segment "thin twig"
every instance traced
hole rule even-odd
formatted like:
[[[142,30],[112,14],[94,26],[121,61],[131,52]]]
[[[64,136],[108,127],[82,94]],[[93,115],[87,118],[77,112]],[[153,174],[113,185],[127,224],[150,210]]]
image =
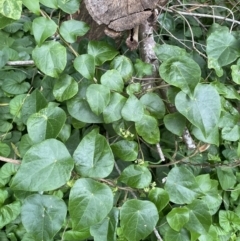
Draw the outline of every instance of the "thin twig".
[[[24,61],[9,61],[5,64],[7,65],[10,66],[23,66],[34,65],[34,61],[32,60],[26,60]]]
[[[21,164],[21,161],[13,159],[0,156],[0,161],[11,163],[19,165]]]
[[[158,241],[163,241],[163,240],[160,235],[157,229],[155,227],[154,230],[153,229],[155,236],[156,236]]]
[[[156,145],[157,151],[159,155],[161,161],[165,161],[165,158],[161,148],[160,143],[157,143]]]

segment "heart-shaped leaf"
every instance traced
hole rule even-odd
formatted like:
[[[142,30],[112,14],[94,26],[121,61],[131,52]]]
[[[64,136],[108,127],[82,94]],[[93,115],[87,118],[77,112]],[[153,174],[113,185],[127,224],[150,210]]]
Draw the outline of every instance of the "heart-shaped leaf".
[[[175,99],[175,103],[177,110],[189,120],[192,124],[201,129],[201,130],[207,137],[211,133],[212,129],[217,125],[220,117],[221,107],[220,97],[218,93],[215,88],[210,85],[199,84],[195,89],[192,98],[183,92],[178,93]]]
[[[34,239],[39,241],[42,240],[51,240],[54,236],[61,228],[63,224],[66,217],[67,212],[67,208],[65,202],[61,199],[56,196],[48,195],[43,195],[35,194],[30,196],[25,199],[21,211],[21,217],[23,225],[27,231],[27,232],[31,234]]]
[[[17,173],[14,177],[10,188],[17,190],[32,191],[45,191],[54,190],[60,187],[66,183],[69,179],[74,165],[74,162],[64,144],[54,139],[50,139],[42,142],[31,147],[26,153],[23,158],[20,168]],[[25,174],[28,173],[28,175]]]

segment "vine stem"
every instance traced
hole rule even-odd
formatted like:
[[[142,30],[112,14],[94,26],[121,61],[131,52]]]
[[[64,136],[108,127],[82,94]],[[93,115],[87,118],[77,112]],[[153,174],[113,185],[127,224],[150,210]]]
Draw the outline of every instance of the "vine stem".
[[[157,229],[155,227],[154,230],[153,229],[155,236],[156,236],[158,241],[163,241],[163,240],[160,235]]]
[[[11,163],[18,165],[22,164],[21,163],[21,161],[13,159],[0,156],[0,161]]]

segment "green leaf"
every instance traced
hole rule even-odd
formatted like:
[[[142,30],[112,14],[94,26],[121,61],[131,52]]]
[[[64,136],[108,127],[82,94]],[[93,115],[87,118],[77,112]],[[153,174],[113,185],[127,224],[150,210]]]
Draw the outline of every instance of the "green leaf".
[[[25,100],[26,100],[27,96],[27,94],[23,94],[21,95],[17,95],[12,99],[11,100],[9,104],[10,113],[14,116],[18,118],[22,117],[21,116],[21,110]]]
[[[169,196],[167,192],[164,189],[156,187],[152,189],[151,189],[149,193],[149,200],[153,202],[156,206],[158,210],[158,212],[160,212],[166,207],[169,202]]]
[[[187,56],[187,54],[186,50],[177,46],[165,44],[156,44],[154,48],[154,51],[157,57],[160,61],[166,61],[172,57]]]
[[[30,196],[25,199],[21,211],[21,217],[23,225],[27,232],[31,234],[34,239],[38,241],[44,240],[45,241],[50,241],[54,236],[61,228],[63,224],[66,217],[67,212],[67,208],[65,202],[61,199],[55,196],[49,195],[43,195],[35,194]]]
[[[50,138],[56,138],[61,130],[66,120],[66,115],[64,111],[61,108],[57,107],[49,107],[42,109],[37,113],[34,114],[30,116],[27,122],[27,127],[29,136],[34,143],[37,143]]]
[[[8,144],[5,143],[0,141],[0,156],[7,157],[10,155],[11,151],[11,149]]]
[[[157,209],[153,203],[149,201],[137,200],[127,200],[123,205],[120,210],[120,225],[122,229],[123,233],[123,234],[127,239],[128,240],[134,241],[138,241],[146,238],[153,230],[156,225],[159,218]]]
[[[94,57],[95,63],[98,67],[107,61],[111,60],[119,53],[116,50],[105,42],[97,41],[90,41],[88,45],[88,47],[87,52]]]
[[[151,115],[152,116],[158,119],[162,119],[165,114],[165,106],[161,98],[157,94],[150,92],[152,93],[147,93],[143,95],[140,99],[141,103],[144,105]]]
[[[108,87],[97,84],[93,84],[88,86],[86,93],[87,102],[88,102],[90,107],[94,114],[95,113],[97,115],[101,114],[108,104],[110,100],[110,91]]]
[[[239,75],[240,71],[240,60],[239,62],[238,60],[237,65],[231,65],[231,68],[232,72],[231,70],[232,79],[236,84],[240,85],[240,73]]]
[[[136,74],[137,77],[139,78],[143,78],[144,76],[151,75],[153,70],[153,68],[152,64],[143,62],[142,60],[138,59],[136,59],[136,63],[134,65],[135,70]]]
[[[37,89],[36,88],[33,92],[24,99],[24,102],[22,106],[21,113],[21,120],[22,120],[24,124],[26,124],[29,117],[33,114],[39,111],[47,106],[47,101],[41,92]]]
[[[217,170],[217,174],[219,181],[220,184],[223,190],[228,190],[232,188],[233,188],[236,183],[236,177],[232,169],[231,169],[227,167],[218,167]]]
[[[87,178],[81,178],[76,181],[70,192],[69,203],[69,211],[73,226],[73,230],[80,230],[92,227],[91,226],[100,222],[106,217],[111,210],[113,206],[113,195],[111,189],[107,185],[103,184],[91,179]]]
[[[113,208],[106,218],[101,222],[90,227],[90,231],[92,236],[94,237],[94,241],[116,241],[116,232],[118,221],[119,210],[117,208]]]
[[[106,177],[112,172],[114,164],[114,157],[111,149],[108,143],[104,137],[98,133],[98,129],[94,129],[83,138],[79,144],[73,155],[75,162],[76,166],[76,170],[80,175],[85,177],[102,178]]]
[[[13,125],[7,121],[3,120],[0,120],[0,132],[4,132],[2,133],[7,132],[9,132],[13,127]]]
[[[21,202],[19,201],[14,201],[14,202],[4,205],[1,204],[0,211],[0,229],[1,229],[6,225],[10,223],[16,219],[19,215],[21,211]],[[0,200],[1,198],[2,193],[0,192]],[[0,190],[1,191],[1,188]]]
[[[1,0],[0,3],[0,14],[1,14],[6,17],[9,18],[16,20],[20,19],[22,11],[22,1],[20,0],[11,1],[7,0]]]
[[[55,34],[57,27],[56,23],[52,20],[44,17],[38,17],[33,20],[32,27],[33,34],[36,41],[38,45],[42,45],[43,42],[48,38]]]
[[[223,31],[215,31],[208,36],[207,41],[207,46],[206,50],[208,57],[211,61],[216,61],[217,63],[220,67],[225,66],[231,63],[237,59],[240,55],[239,44],[240,43],[229,31],[225,31],[221,30]],[[214,66],[208,60],[208,66],[209,68],[213,67],[214,69]]]
[[[125,82],[129,81],[132,77],[134,70],[133,64],[132,63],[130,59],[122,55],[114,58],[110,65],[111,69],[116,69],[120,74]]]
[[[5,65],[9,59],[7,51],[0,51],[0,70],[4,65],[5,67]]]
[[[185,226],[189,231],[194,232],[199,234],[206,233],[207,233],[212,223],[212,217],[209,212],[207,205],[202,201],[196,199],[190,204],[186,206],[189,210],[189,221]]]
[[[165,115],[163,121],[166,128],[167,129],[174,134],[178,136],[182,136],[183,133],[186,126],[186,120],[180,113],[176,112],[174,113],[172,113]]]
[[[107,70],[101,77],[100,81],[102,85],[107,87],[111,90],[119,92],[122,92],[124,87],[124,83],[122,77],[118,71],[114,69],[112,70]]]
[[[183,56],[179,57],[173,57],[162,63],[159,69],[159,73],[162,78],[168,83],[181,89],[184,93],[188,94],[188,95],[192,93],[194,89],[199,82],[201,77],[201,70],[199,66],[195,61],[190,58],[186,56]]]
[[[185,207],[176,207],[178,208],[173,208],[167,215],[166,217],[167,221],[170,226],[170,227],[176,231],[180,231],[183,227],[189,220],[189,209]]]
[[[59,101],[62,102],[66,100],[70,99],[77,94],[78,90],[78,85],[74,78],[73,78],[69,75],[65,74],[61,76],[60,77],[56,82],[55,81],[53,92],[54,97]]]
[[[29,10],[37,15],[41,14],[40,13],[40,8],[39,1],[37,0],[38,1],[26,0],[22,0],[23,6],[24,4],[26,8],[27,7]]]
[[[192,97],[191,98],[182,92],[178,93],[175,99],[175,103],[177,110],[189,120],[192,124],[201,129],[205,136],[207,136],[211,133],[212,129],[216,126],[218,122],[220,117],[221,107],[220,98],[216,90],[212,86],[208,85],[199,84],[195,89]]]
[[[123,118],[127,121],[134,121],[132,122],[140,121],[142,118],[144,114],[144,109],[142,103],[133,95],[131,95],[127,100],[125,104],[122,109],[121,113]]]
[[[32,55],[33,59],[37,67],[38,68],[45,74],[52,77],[58,78],[59,74],[62,73],[66,65],[67,61],[67,57],[66,48],[59,43],[54,41],[48,41],[50,42],[46,42],[40,47],[36,46],[32,53]]]
[[[115,92],[113,92],[110,97],[110,101],[108,105],[103,111],[103,115],[104,123],[111,123],[120,120],[122,117],[121,113],[122,109],[126,102],[126,98],[119,94]]]
[[[63,234],[64,240],[69,241],[75,241],[84,240],[90,237],[91,237],[91,235],[89,229],[83,229],[80,231],[74,231],[71,229],[67,231]]]
[[[80,1],[78,0],[57,0],[58,6],[60,9],[69,14],[73,14],[79,10],[80,5]]]
[[[138,135],[140,135],[143,139],[145,141],[150,144],[155,144],[159,143],[160,139],[160,133],[157,120],[153,117],[148,115],[143,115],[143,116],[140,120],[135,123],[136,130]]]
[[[180,232],[169,228],[166,233],[165,236],[165,240],[163,241],[174,241],[172,240],[181,241],[191,241],[189,232],[185,229],[181,229]]]
[[[138,153],[138,145],[135,141],[121,140],[111,145],[111,148],[115,156],[116,156],[122,160],[125,161],[133,161],[137,159]]]
[[[219,223],[222,228],[227,232],[230,232],[235,230],[239,230],[240,228],[240,218],[237,214],[232,211],[228,210],[229,211],[221,210],[219,212]]]
[[[79,85],[79,91],[77,95],[71,99],[67,101],[67,108],[70,115],[79,121],[87,123],[102,123],[103,121],[103,119],[101,115],[99,116],[93,113],[89,106],[88,102],[86,100],[86,91],[88,87],[90,84],[90,82],[86,80],[83,80]]]
[[[240,138],[240,129],[239,125],[235,125],[232,127],[224,127],[222,130],[222,137],[224,140],[231,141],[238,141]]]
[[[58,7],[57,2],[59,1],[57,0],[39,0],[39,2],[46,6],[50,8],[57,9]]]
[[[94,78],[95,70],[95,61],[93,56],[89,54],[83,54],[74,59],[73,65],[74,63],[74,68],[84,77],[87,79],[92,80]]]
[[[49,139],[35,145],[28,150],[24,156],[21,164],[20,168],[17,173],[14,177],[11,186],[11,188],[15,190],[34,191],[47,191],[56,189],[62,186],[69,180],[74,164],[73,160],[65,146],[61,142],[54,139]]]
[[[22,72],[16,71],[11,71],[6,73],[8,74],[5,76],[1,86],[2,90],[10,94],[14,94],[14,95],[26,93],[30,87],[30,85],[29,83],[24,81],[26,79],[26,75]]]
[[[139,94],[141,92],[142,88],[141,84],[138,82],[136,83],[132,83],[128,85],[126,89],[126,93],[130,96],[134,94]]]
[[[61,25],[59,31],[61,35],[67,42],[72,43],[76,42],[78,36],[82,36],[86,34],[87,33],[89,29],[88,25],[84,22],[71,19],[72,20],[64,21]]]
[[[165,186],[165,190],[168,192],[170,199],[171,202],[178,204],[192,203],[199,195],[198,185],[196,181],[195,177],[187,168],[183,167],[174,167],[169,173],[167,177],[167,180]]]
[[[126,167],[121,174],[118,180],[126,184],[131,187],[136,188],[144,188],[149,186],[152,180],[152,176],[150,172],[147,167],[143,166],[135,165],[129,165],[131,166]]]

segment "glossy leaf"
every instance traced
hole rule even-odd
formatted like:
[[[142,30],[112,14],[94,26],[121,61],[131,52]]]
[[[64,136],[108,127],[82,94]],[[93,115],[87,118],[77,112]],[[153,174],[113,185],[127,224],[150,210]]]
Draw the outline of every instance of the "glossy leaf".
[[[44,195],[34,194],[25,199],[21,211],[21,217],[23,225],[27,231],[29,233],[33,236],[36,241],[43,241],[41,240],[51,241],[54,236],[61,228],[63,224],[66,217],[67,212],[67,208],[65,202],[59,198],[55,196],[49,195]]]
[[[39,0],[39,2],[46,6],[50,8],[57,9],[58,5],[57,4],[58,0],[49,0],[51,1],[47,0]]]
[[[102,221],[108,214],[111,210],[113,205],[113,195],[111,190],[108,186],[104,184],[88,178],[81,178],[76,181],[70,192],[69,203],[69,211],[73,226],[73,230],[82,230],[90,227]]]
[[[55,34],[57,27],[56,23],[52,20],[45,17],[37,17],[39,18],[35,18],[32,24],[32,29],[35,40],[38,44],[39,45],[41,45],[46,39]]]
[[[189,210],[185,207],[180,207],[178,208],[174,208],[168,213],[166,217],[169,225],[172,226],[170,227],[176,231],[180,231],[189,220]]]
[[[109,123],[117,121],[121,119],[122,117],[121,112],[123,107],[126,102],[126,98],[119,94],[115,92],[113,92],[110,97],[110,101],[106,108],[103,111],[103,118],[105,123]]]
[[[152,202],[143,200],[127,200],[123,205],[120,210],[120,225],[123,231],[123,235],[125,236],[127,240],[136,241],[142,240],[143,239],[147,237],[153,230],[156,225],[159,218],[158,213],[158,212],[155,206]]]
[[[40,14],[40,8],[39,1],[26,0],[22,0],[23,4],[26,7],[32,12],[38,15]]]
[[[111,90],[119,92],[122,92],[124,87],[124,83],[122,77],[118,71],[114,69],[113,70],[109,70],[107,71],[102,75],[100,80],[102,85],[107,87]]]
[[[130,59],[122,55],[123,56],[118,56],[114,58],[110,65],[111,69],[116,69],[121,75],[124,81],[126,82],[130,80],[133,74],[134,70],[133,64],[132,63]]]
[[[80,2],[79,0],[69,0],[67,1],[63,0],[57,0],[58,6],[61,9],[65,12],[69,14],[73,14],[79,10],[79,6]]]
[[[57,100],[61,102],[70,99],[77,94],[78,90],[78,85],[74,78],[73,78],[69,75],[63,74],[65,75],[60,76],[60,77],[55,83],[53,91],[53,94]]]
[[[179,92],[176,97],[175,102],[176,107],[180,113],[186,117],[192,124],[201,129],[205,136],[209,135],[214,127],[216,126],[218,122],[220,117],[221,107],[220,98],[216,90],[212,86],[208,85],[199,84],[194,91],[193,97],[188,97],[184,92]]]
[[[189,170],[184,167],[175,167],[169,172],[165,186],[165,189],[168,193],[171,201],[177,204],[180,204],[191,203],[197,198],[199,194],[198,185],[194,176]]]
[[[88,45],[88,54],[92,55],[94,57],[95,63],[97,66],[101,65],[107,61],[112,60],[118,53],[116,50],[105,42],[95,41],[90,41]]]
[[[69,180],[74,164],[73,160],[65,146],[61,142],[54,139],[49,139],[37,144],[30,148],[24,156],[21,164],[20,168],[17,173],[14,177],[11,186],[11,188],[15,190],[34,191],[47,191],[56,189],[62,186]],[[31,172],[28,171],[31,170]],[[28,173],[28,175],[25,174]]]
[[[220,225],[225,231],[230,232],[228,231],[233,231],[234,228],[239,229],[240,227],[240,219],[239,215],[238,215],[232,211],[228,210],[229,211],[221,210],[219,212],[219,223]]]
[[[152,180],[152,176],[150,172],[147,167],[143,166],[135,165],[131,165],[127,167],[126,167],[121,174],[118,180],[126,184],[131,187],[136,188],[144,188],[149,186]]]
[[[186,120],[180,113],[176,112],[174,113],[172,113],[165,115],[163,120],[164,122],[165,127],[171,132],[176,135],[181,136],[182,136],[183,133],[186,126]]]
[[[37,67],[45,74],[49,76],[57,78],[58,77],[60,73],[62,73],[66,65],[67,61],[67,57],[66,48],[61,45],[60,43],[53,41],[48,41],[50,42],[45,42],[41,47],[37,47],[33,50],[32,55],[34,61]]]
[[[91,84],[87,89],[86,94],[87,102],[88,102],[90,107],[94,114],[95,113],[97,115],[101,114],[108,104],[110,100],[110,91],[108,87],[97,84]]]
[[[135,141],[121,140],[111,145],[111,148],[115,156],[116,156],[122,160],[125,161],[133,161],[137,159],[138,153],[138,145]]]
[[[74,63],[74,68],[84,77],[87,79],[92,80],[94,76],[95,70],[95,64],[94,57],[92,55],[88,54],[82,54],[84,55],[80,55],[76,58],[74,60],[73,65]]]
[[[181,229],[180,232],[176,231],[172,229],[168,229],[165,235],[165,240],[163,241],[171,241],[175,240],[180,241],[191,241],[190,235],[188,231],[185,229]]]
[[[152,93],[147,93],[143,95],[140,99],[141,102],[149,112],[151,115],[152,116],[158,119],[162,119],[165,114],[165,106],[161,98],[155,93],[150,92]]]
[[[27,122],[27,127],[29,136],[33,142],[37,143],[50,138],[56,138],[61,130],[66,120],[66,115],[64,111],[61,108],[57,107],[46,107],[48,108],[41,109],[39,112],[34,114],[30,116]]]
[[[152,189],[151,189],[149,193],[149,200],[153,202],[156,206],[158,210],[158,212],[162,211],[166,206],[169,202],[169,196],[167,192],[164,189],[156,187]]]
[[[76,170],[80,175],[85,177],[102,178],[106,177],[110,174],[113,169],[114,163],[114,157],[111,149],[108,143],[104,137],[98,133],[98,129],[94,129],[83,138],[79,144],[73,155],[75,162],[76,166]]]
[[[225,167],[221,167],[217,168],[217,175],[221,186],[223,190],[228,190],[232,188],[233,188],[236,183],[236,177],[232,169]]]
[[[138,135],[140,135],[143,139],[145,141],[150,144],[155,144],[159,143],[160,139],[160,133],[157,120],[153,117],[148,115],[143,115],[143,116],[140,120],[135,123],[136,130]]]
[[[122,109],[121,113],[123,118],[127,121],[134,121],[132,122],[140,121],[142,118],[144,114],[144,109],[142,103],[133,95],[131,95],[127,100],[125,104]]]
[[[201,75],[201,70],[199,66],[195,61],[190,58],[185,56],[180,56],[182,57],[173,57],[162,63],[159,69],[159,73],[162,78],[168,83],[181,89],[184,93],[188,94],[188,95],[192,93],[197,84],[199,83]]]

